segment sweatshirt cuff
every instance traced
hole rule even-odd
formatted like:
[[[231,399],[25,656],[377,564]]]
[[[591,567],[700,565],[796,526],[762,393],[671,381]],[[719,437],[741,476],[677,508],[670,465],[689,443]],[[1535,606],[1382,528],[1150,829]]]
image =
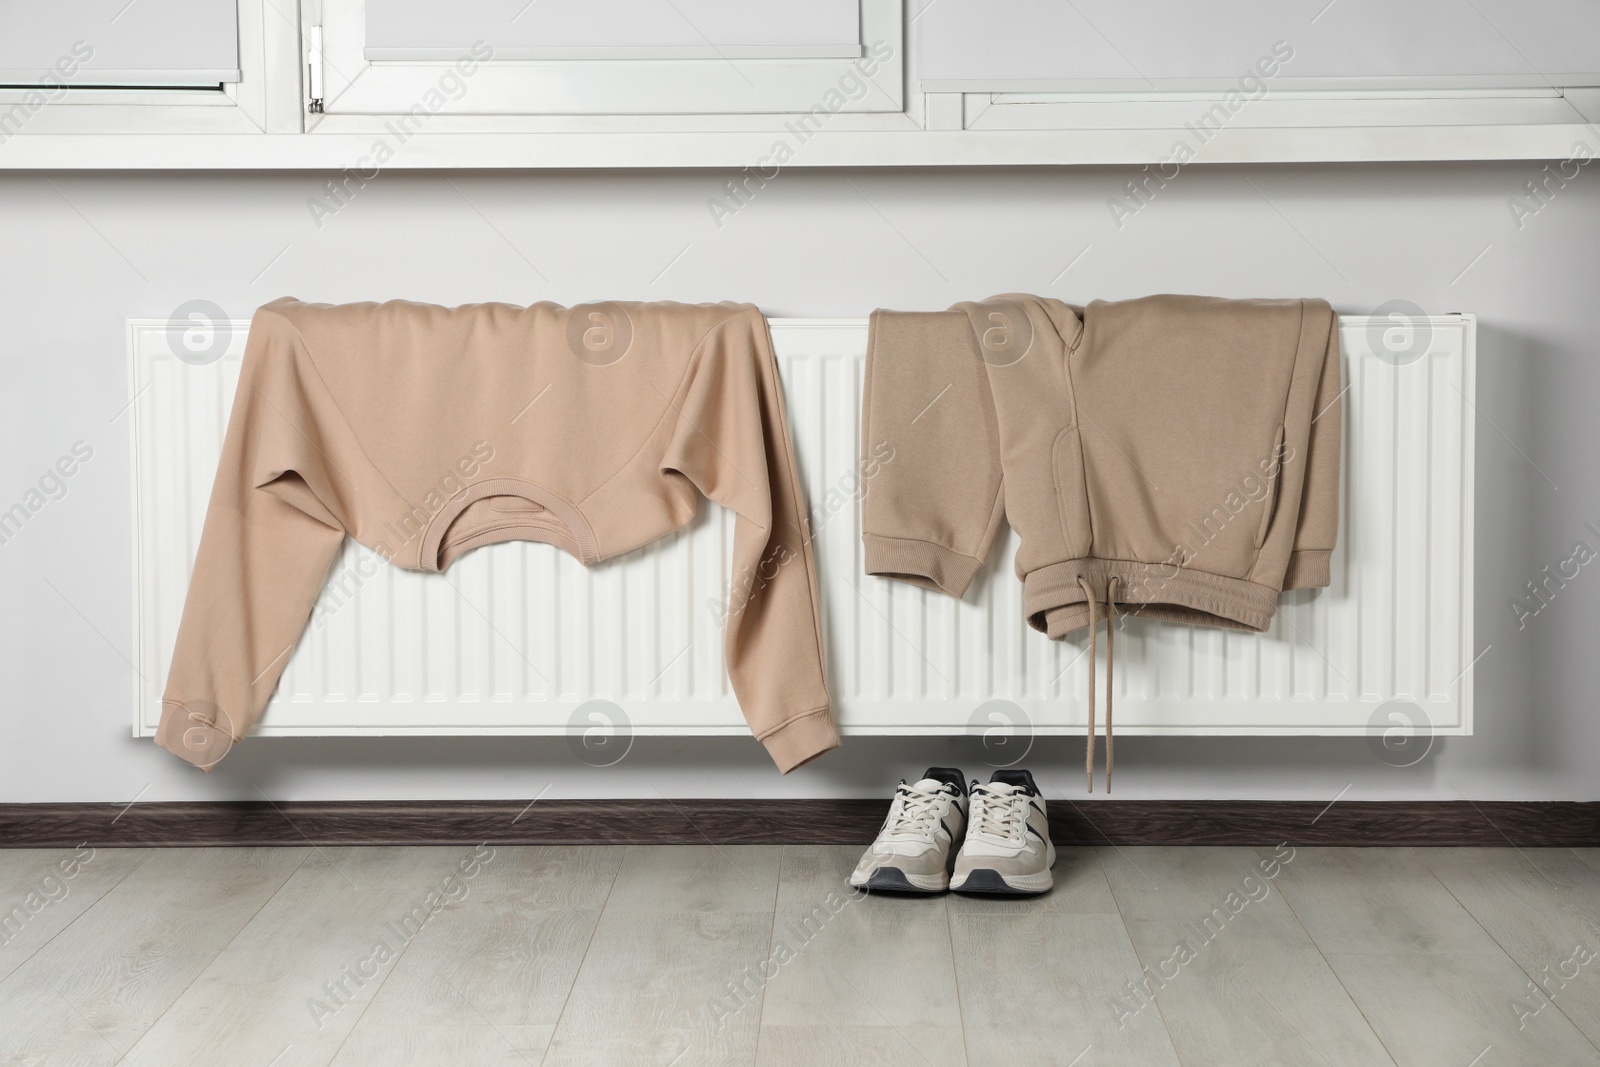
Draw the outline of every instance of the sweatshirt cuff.
[[[228,728],[227,717],[212,706],[194,707],[173,701],[164,701],[162,717],[155,736],[157,745],[208,773],[230,750],[236,740]]]
[[[961,598],[982,565],[984,561],[929,542],[870,534],[864,534],[865,571],[869,574],[893,578]]]
[[[823,708],[798,716],[759,738],[781,772],[785,774],[827,751],[839,747],[841,742],[833,721],[830,708]]]
[[[1331,584],[1330,570],[1332,550],[1302,550],[1291,553],[1282,586],[1283,591],[1297,589],[1326,587]]]

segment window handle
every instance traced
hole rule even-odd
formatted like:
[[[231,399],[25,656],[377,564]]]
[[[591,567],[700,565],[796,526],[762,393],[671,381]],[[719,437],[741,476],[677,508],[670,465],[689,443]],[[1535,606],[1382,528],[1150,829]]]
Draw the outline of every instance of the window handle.
[[[308,111],[313,114],[321,114],[324,110],[323,56],[323,28],[319,25],[307,27],[308,103]]]

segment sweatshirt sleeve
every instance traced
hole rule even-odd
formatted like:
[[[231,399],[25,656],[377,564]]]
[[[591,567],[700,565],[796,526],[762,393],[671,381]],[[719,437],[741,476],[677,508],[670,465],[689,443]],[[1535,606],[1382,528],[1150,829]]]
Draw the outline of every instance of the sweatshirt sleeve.
[[[1308,440],[1305,476],[1295,537],[1282,588],[1286,590],[1325,587],[1330,584],[1330,565],[1338,534],[1342,421],[1341,357],[1338,318],[1333,314]]]
[[[704,496],[736,513],[730,594],[723,617],[725,659],[730,682],[751,729],[784,774],[839,744],[825,679],[820,604],[815,564],[776,365],[765,318],[752,310],[723,322],[702,343],[674,405],[677,419],[662,462],[663,469],[683,474]]]
[[[263,310],[254,319],[167,678],[157,744],[208,772],[258,720],[305,626],[345,534],[346,497],[350,490],[329,454],[335,447],[318,425],[337,416],[293,326],[280,315]]]
[[[961,598],[988,557],[1005,508],[998,431],[985,363],[972,348],[968,318],[960,312],[900,313],[877,310],[872,316],[868,346],[863,418],[863,457],[877,457],[880,470],[869,482],[861,505],[866,573],[893,578]]]

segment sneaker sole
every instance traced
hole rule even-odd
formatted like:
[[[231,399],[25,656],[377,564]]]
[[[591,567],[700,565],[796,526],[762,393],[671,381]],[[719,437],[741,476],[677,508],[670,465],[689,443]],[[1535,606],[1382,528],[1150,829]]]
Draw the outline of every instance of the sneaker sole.
[[[1008,878],[996,870],[980,868],[971,870],[960,884],[951,883],[950,891],[972,895],[1038,895],[1049,891],[1053,885],[1053,879],[1049,870],[1032,875],[1018,875]]]
[[[932,894],[943,893],[949,888],[947,879],[938,879],[936,876],[908,876],[899,868],[889,867],[880,867],[873,870],[872,874],[862,882],[851,881],[852,887],[872,891],[882,891],[917,894]],[[930,884],[922,885],[913,881],[913,877],[920,881],[925,880]]]

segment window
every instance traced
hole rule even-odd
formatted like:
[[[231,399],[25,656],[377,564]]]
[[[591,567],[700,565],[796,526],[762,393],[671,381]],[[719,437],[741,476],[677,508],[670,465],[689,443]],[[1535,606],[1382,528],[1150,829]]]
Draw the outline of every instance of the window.
[[[485,0],[469,7],[410,0],[322,0],[320,22],[307,26],[312,45],[311,110],[330,117],[402,115],[418,108],[450,116],[716,116],[903,112],[901,0],[522,0]],[[447,79],[444,104],[435,109],[425,102],[439,98],[441,77]]]
[[[1295,89],[1390,90],[1541,88],[1600,85],[1600,4],[1578,0],[1325,0],[1220,0],[1203,4],[1185,0],[1076,0],[1068,5],[1046,0],[1019,0],[1001,5],[983,0],[921,0],[923,91],[1066,92],[1103,91],[1158,92],[1229,89],[1260,63],[1274,68],[1273,86]]]
[[[64,88],[122,86],[210,88],[240,80],[237,4],[232,0],[80,0],[68,4],[0,0],[0,86],[44,86],[58,93]]]
[[[369,60],[453,60],[480,40],[492,45],[496,57],[503,60],[582,59],[660,59],[857,58],[861,53],[859,0],[695,0],[485,0],[469,5],[443,5],[425,0],[367,0],[365,58]]]

